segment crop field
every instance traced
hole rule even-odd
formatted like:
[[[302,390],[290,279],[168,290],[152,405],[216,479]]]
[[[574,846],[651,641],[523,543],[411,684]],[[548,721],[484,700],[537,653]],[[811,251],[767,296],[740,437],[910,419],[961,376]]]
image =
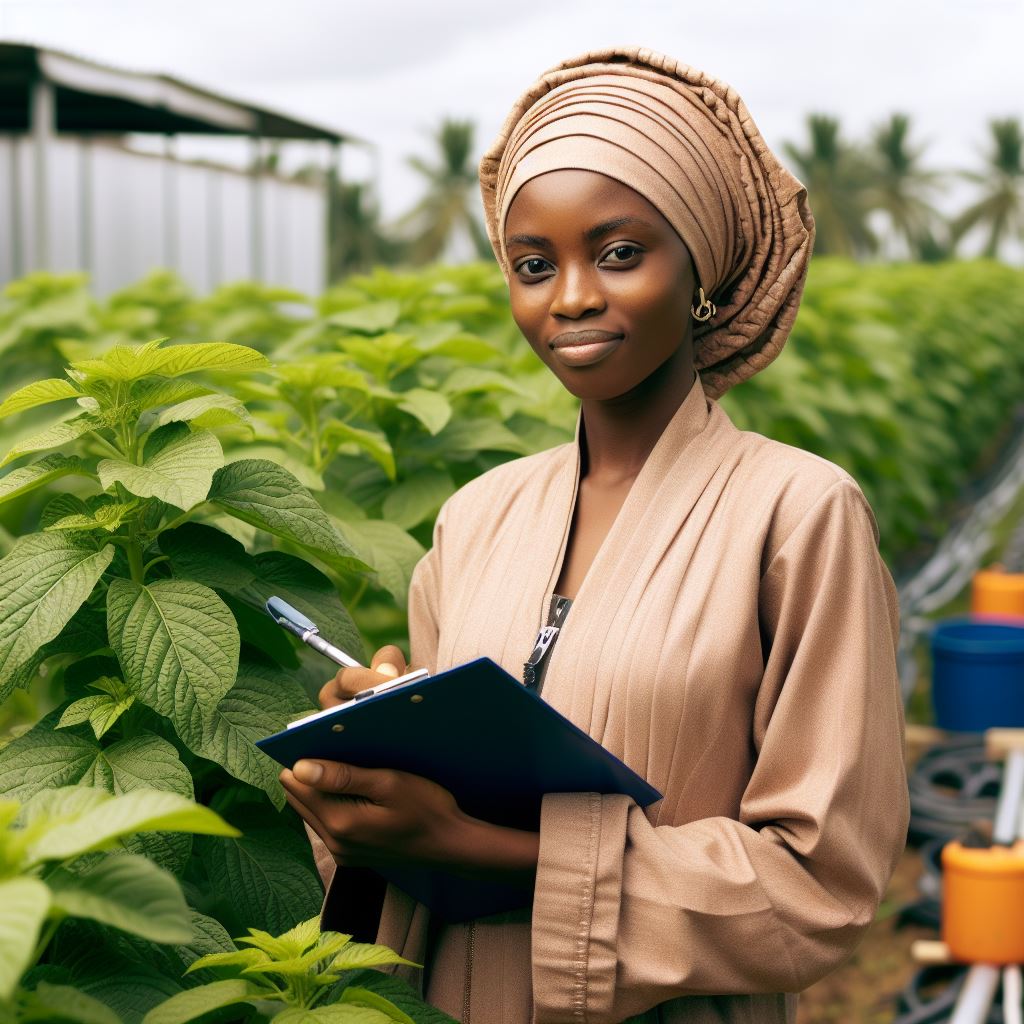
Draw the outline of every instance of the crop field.
[[[0,802],[0,901],[18,907],[19,924],[0,928],[0,994],[40,1020],[73,991],[89,1008],[69,1020],[170,1022],[228,1005],[262,1006],[269,997],[290,1008],[342,1002],[379,1014],[308,1019],[447,1021],[367,971],[394,954],[317,933],[322,892],[300,821],[286,805],[275,766],[252,743],[313,707],[326,664],[282,631],[269,629],[261,603],[275,593],[318,620],[330,637],[358,656],[388,642],[407,647],[405,604],[412,569],[430,544],[436,512],[455,490],[495,464],[571,440],[577,408],[515,331],[498,269],[481,264],[404,274],[379,269],[312,298],[243,282],[198,299],[173,275],[157,273],[100,302],[79,275],[34,274],[9,285],[0,303]],[[971,475],[996,447],[1024,391],[1024,272],[991,262],[869,267],[818,259],[791,340],[776,363],[721,402],[737,425],[815,452],[851,471],[877,514],[883,553],[897,575],[935,545]],[[858,959],[859,984],[895,988],[886,964],[910,942],[880,921],[864,949],[883,949],[877,964]],[[804,1020],[854,1020],[836,1010],[855,976],[846,972],[805,1002]],[[912,864],[897,874],[891,900],[901,900]],[[124,892],[164,911],[142,916]],[[105,820],[102,843],[82,838]],[[128,855],[104,854],[116,842]]]

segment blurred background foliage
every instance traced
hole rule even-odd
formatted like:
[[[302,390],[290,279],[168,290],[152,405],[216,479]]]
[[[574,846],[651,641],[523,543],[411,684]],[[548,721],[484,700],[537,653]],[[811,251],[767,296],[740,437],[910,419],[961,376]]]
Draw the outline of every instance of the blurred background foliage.
[[[349,278],[315,298],[250,283],[228,285],[205,297],[194,296],[175,275],[159,271],[100,302],[90,295],[85,275],[33,274],[8,286],[0,303],[0,355],[7,392],[38,377],[59,376],[68,359],[88,358],[112,346],[166,336],[175,341],[218,340],[251,345],[271,358],[271,371],[234,380],[229,391],[253,413],[248,424],[229,417],[217,428],[229,457],[267,458],[284,466],[315,493],[355,551],[375,571],[339,578],[339,592],[370,645],[405,641],[405,602],[411,570],[431,542],[433,520],[445,498],[492,465],[572,439],[577,405],[521,339],[509,312],[505,282],[493,261],[454,267],[435,265],[403,272],[382,268]],[[859,265],[847,259],[819,257],[814,260],[797,323],[781,359],[721,400],[737,425],[812,451],[846,468],[860,482],[879,520],[882,552],[897,573],[930,548],[948,525],[953,503],[971,477],[1000,448],[1024,390],[1024,348],[1018,338],[1024,315],[1024,271],[993,261]],[[33,527],[42,497],[3,506],[0,522],[10,538]],[[9,440],[39,429],[38,417],[22,415]]]
[[[897,112],[870,130],[866,140],[848,140],[837,117],[822,113],[808,114],[804,139],[782,143],[781,157],[807,188],[817,227],[816,254],[845,256],[859,261],[900,260],[932,262],[979,255],[992,259],[1004,257],[1024,238],[1024,132],[1020,118],[991,119],[986,126],[986,139],[974,168],[948,169],[928,165],[927,144],[917,140],[910,116]],[[474,152],[474,124],[466,120],[446,119],[432,133],[428,157],[412,156],[408,161],[424,179],[425,191],[420,201],[390,224],[383,223],[372,183],[335,182],[332,187],[330,279],[379,265],[422,264],[440,259],[490,257],[490,248],[476,211],[479,207]],[[945,212],[940,208],[943,198],[956,186],[964,206]],[[309,166],[299,173],[313,178],[323,171]]]

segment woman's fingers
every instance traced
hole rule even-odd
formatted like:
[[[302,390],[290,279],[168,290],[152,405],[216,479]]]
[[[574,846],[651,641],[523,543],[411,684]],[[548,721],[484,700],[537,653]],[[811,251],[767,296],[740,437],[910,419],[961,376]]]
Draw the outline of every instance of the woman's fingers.
[[[406,672],[406,662],[403,652],[396,645],[388,645],[381,648],[374,654],[370,668],[341,668],[334,677],[321,688],[319,695],[319,701],[322,708],[326,709],[351,699],[361,691],[380,684],[384,680],[398,677]]]
[[[388,645],[381,648],[375,653],[371,662],[371,668],[394,678],[406,672],[406,660],[400,648],[395,645]]]

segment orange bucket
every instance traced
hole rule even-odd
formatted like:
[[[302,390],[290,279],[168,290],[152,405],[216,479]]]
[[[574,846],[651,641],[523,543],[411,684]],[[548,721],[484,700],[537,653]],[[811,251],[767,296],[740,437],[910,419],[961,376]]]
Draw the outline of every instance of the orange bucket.
[[[1017,964],[1024,962],[1024,842],[1019,841],[1011,847],[970,848],[952,840],[942,850],[943,879],[942,890],[942,937],[956,960],[972,963]]]
[[[1007,573],[999,566],[993,566],[988,569],[978,571],[973,578],[971,602],[971,613],[979,615],[1014,616],[1024,619],[1024,573]]]

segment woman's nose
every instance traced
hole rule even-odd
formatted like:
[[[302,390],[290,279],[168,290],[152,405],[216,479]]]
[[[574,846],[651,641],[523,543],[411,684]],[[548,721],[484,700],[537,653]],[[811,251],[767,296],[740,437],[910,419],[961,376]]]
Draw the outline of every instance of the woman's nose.
[[[575,320],[604,311],[606,301],[599,284],[596,268],[583,268],[568,266],[561,269],[556,278],[556,285],[549,310],[554,317]]]

